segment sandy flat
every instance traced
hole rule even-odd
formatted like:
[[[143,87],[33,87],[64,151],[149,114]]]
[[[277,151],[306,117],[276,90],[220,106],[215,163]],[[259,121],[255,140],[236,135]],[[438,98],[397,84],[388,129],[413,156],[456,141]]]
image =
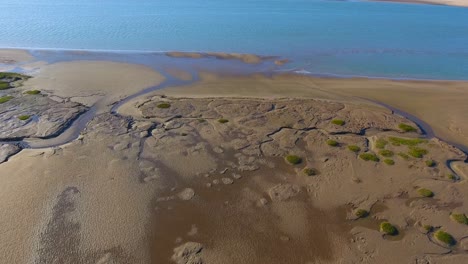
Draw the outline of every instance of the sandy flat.
[[[466,101],[468,97],[468,82],[444,81],[394,81],[390,80],[357,78],[353,79],[327,78],[313,78],[304,76],[286,75],[278,75],[271,78],[260,75],[245,77],[224,77],[206,73],[201,75],[202,81],[193,85],[173,88],[166,88],[160,92],[170,95],[199,97],[208,96],[242,96],[247,97],[251,96],[268,97],[302,97],[352,101],[360,97],[379,101],[395,107],[412,114],[431,125],[438,136],[447,140],[461,144],[468,145],[468,124],[465,119],[468,112],[468,105]]]
[[[44,90],[60,97],[67,98],[71,97],[74,101],[90,105],[102,98],[106,98],[104,103],[111,103],[126,96],[137,92],[145,88],[157,85],[163,81],[164,77],[150,68],[139,65],[113,62],[103,61],[74,61],[72,62],[64,62],[43,66],[35,77],[24,84],[24,89],[31,89]]]
[[[10,49],[0,49],[0,63],[10,64],[26,62],[33,60],[33,58],[28,51],[24,50]]]

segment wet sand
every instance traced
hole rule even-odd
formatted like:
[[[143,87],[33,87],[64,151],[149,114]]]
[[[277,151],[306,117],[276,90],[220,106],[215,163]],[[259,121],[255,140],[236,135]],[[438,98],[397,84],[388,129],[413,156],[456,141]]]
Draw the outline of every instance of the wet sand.
[[[71,100],[89,105],[99,101],[100,110],[94,115],[76,140],[53,148],[23,149],[0,164],[0,234],[0,259],[10,263],[299,263],[463,263],[467,261],[468,244],[466,226],[450,219],[450,213],[468,213],[466,154],[436,138],[418,141],[416,147],[425,151],[420,158],[407,156],[415,147],[393,142],[392,138],[416,140],[423,137],[416,124],[384,108],[357,97],[365,97],[390,104],[401,102],[401,108],[416,115],[436,128],[432,115],[444,115],[426,106],[438,103],[434,98],[446,96],[446,111],[460,119],[466,88],[464,82],[421,82],[355,79],[329,79],[290,75],[272,75],[234,76],[200,73],[200,80],[186,86],[168,87],[142,95],[141,91],[164,82],[162,74],[144,66],[100,61],[77,61],[42,66],[34,78],[5,92],[15,95],[20,108],[33,104],[35,99],[20,93],[35,88],[45,91],[40,100]],[[436,230],[444,230],[453,235],[457,242],[453,247],[441,244],[433,237]],[[387,220],[398,228],[400,235],[393,237],[379,233],[379,224]],[[418,106],[432,112],[408,111],[415,101],[398,99],[404,93],[421,100]],[[187,71],[169,68],[168,73],[176,78],[188,80]],[[112,114],[112,106],[122,98],[133,94],[141,95],[125,102]],[[434,198],[423,198],[417,193],[421,187],[434,191]],[[284,157],[294,154],[302,159],[297,165],[288,163]],[[366,219],[358,219],[355,213],[358,208],[371,212]],[[360,156],[365,153],[374,154],[378,161],[366,161]],[[415,128],[413,132],[402,131],[401,123]],[[423,225],[434,226],[432,231],[425,231]],[[312,169],[312,176],[304,172],[306,168]],[[427,160],[433,160],[435,164],[428,167]],[[359,147],[355,153],[350,146]]]
[[[468,97],[468,82],[448,81],[413,81],[359,78],[320,78],[287,74],[270,77],[264,75],[242,76],[244,77],[218,76],[214,74],[206,73],[201,75],[202,81],[189,86],[167,88],[160,92],[168,95],[198,97],[208,96],[255,97],[300,97],[352,101],[359,101],[365,103],[357,97],[369,99],[384,103],[412,114],[430,125],[438,137],[453,142],[468,146],[468,124],[465,119],[468,112],[468,105],[466,101]]]

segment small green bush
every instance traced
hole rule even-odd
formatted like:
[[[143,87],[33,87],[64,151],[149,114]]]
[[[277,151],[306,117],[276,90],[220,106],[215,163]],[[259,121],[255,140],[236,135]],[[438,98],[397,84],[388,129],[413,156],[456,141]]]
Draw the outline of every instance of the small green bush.
[[[207,121],[206,120],[201,118],[199,118],[198,121],[199,123],[203,123]]]
[[[451,235],[448,233],[441,230],[438,230],[434,235],[435,238],[440,241],[450,246],[452,246],[456,244],[456,242],[452,235]]]
[[[41,91],[37,90],[32,90],[24,92],[29,95],[36,95],[41,93]]]
[[[398,232],[397,228],[388,222],[382,222],[380,225],[380,232],[383,232],[384,234],[391,235],[397,235],[398,233]]]
[[[417,158],[422,158],[429,152],[425,149],[416,147],[410,147],[409,151],[408,152],[409,155],[414,157]]]
[[[13,98],[13,96],[2,96],[4,97],[0,97],[0,104],[6,103],[7,102]]]
[[[8,72],[0,72],[0,79],[11,78],[28,79],[32,77],[30,76],[18,73]]]
[[[380,160],[375,154],[371,153],[363,153],[359,155],[360,158],[366,161],[370,161],[379,162]]]
[[[227,119],[222,118],[218,120],[218,122],[224,124],[224,123],[228,123],[230,121]]]
[[[454,181],[458,179],[457,178],[454,174],[449,174],[448,173],[447,178]]]
[[[0,82],[0,90],[5,90],[11,88],[9,84],[9,83],[1,81]]]
[[[302,162],[302,158],[298,156],[294,155],[289,155],[285,157],[286,161],[291,164],[294,165],[300,164]]]
[[[425,197],[433,197],[434,195],[434,194],[431,190],[424,188],[419,188],[421,189],[417,189],[419,190],[417,191],[420,196]]]
[[[30,119],[30,115],[22,115],[17,118],[23,121]]]
[[[357,209],[354,214],[359,218],[364,218],[368,216],[369,214],[370,213],[366,210],[362,209]]]
[[[434,229],[433,226],[429,225],[425,225],[423,226],[424,230],[426,230],[428,232],[434,231],[432,230]]]
[[[433,160],[426,160],[425,162],[426,166],[431,167],[435,167],[436,166],[436,162]]]
[[[157,108],[164,109],[170,108],[171,106],[171,104],[167,103],[161,103],[157,105]]]
[[[382,161],[388,165],[394,165],[395,163],[393,159],[385,159]]]
[[[318,170],[317,170],[313,168],[304,168],[303,172],[308,176],[313,176],[318,175]]]
[[[418,130],[415,127],[402,123],[400,125],[399,123],[399,127],[398,125],[399,129],[400,129],[405,132],[415,132]]]
[[[382,156],[387,157],[391,157],[395,154],[391,151],[389,150],[384,150],[386,149],[382,150],[378,153]]]
[[[350,151],[356,152],[356,153],[360,151],[362,149],[358,146],[354,145],[349,145],[348,148]]]
[[[331,123],[336,125],[343,126],[345,123],[345,121],[340,119],[335,119],[331,121]]]
[[[450,216],[451,219],[461,224],[463,224],[468,225],[468,219],[465,214],[461,214],[451,213]]]
[[[413,139],[409,139],[394,137],[390,137],[389,139],[392,144],[393,145],[398,146],[402,145],[411,146],[415,146],[422,143],[426,143],[427,141],[428,140],[417,138]]]
[[[401,152],[397,154],[399,155],[397,156],[399,156],[404,159],[407,160],[410,158],[407,154]]]
[[[339,143],[337,141],[333,140],[329,139],[331,140],[327,140],[327,145],[334,147],[335,147],[339,146]]]
[[[379,139],[377,139],[376,142],[376,148],[380,149],[384,149],[388,143],[389,142],[382,138]]]

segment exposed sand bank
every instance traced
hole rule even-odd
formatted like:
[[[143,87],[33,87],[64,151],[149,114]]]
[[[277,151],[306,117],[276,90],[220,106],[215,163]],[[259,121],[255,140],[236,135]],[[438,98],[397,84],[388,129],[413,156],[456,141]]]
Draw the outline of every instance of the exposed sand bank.
[[[46,91],[56,96],[64,98],[71,98],[71,100],[90,106],[100,99],[105,98],[104,104],[112,103],[120,99],[144,89],[161,83],[164,79],[162,75],[150,68],[139,65],[113,62],[103,61],[74,61],[70,62],[62,62],[43,66],[35,77],[24,83],[24,89],[34,89]]]
[[[426,4],[445,5],[455,6],[468,7],[468,0],[372,0],[375,1],[394,2],[407,3]]]
[[[195,58],[193,59],[202,58],[207,58],[211,57],[219,59],[234,60],[238,60],[250,64],[256,64],[260,63],[264,60],[268,59],[272,59],[274,57],[258,56],[260,55],[250,54],[229,53],[215,52],[208,52],[204,53],[194,52],[177,52],[167,52],[166,55],[171,57],[178,58]],[[283,64],[287,62],[283,60],[278,61]]]
[[[283,97],[316,98],[351,101],[359,101],[358,97],[366,98],[385,103],[412,114],[431,125],[437,135],[447,140],[468,146],[468,123],[466,119],[466,113],[468,113],[468,82],[444,81],[399,81],[379,79],[354,78],[350,79],[330,78],[320,78],[292,75],[276,75],[271,78],[260,75],[239,77],[219,76],[207,73],[201,75],[201,82],[188,86],[167,88],[159,92],[174,96],[204,97],[208,96],[255,97]]]

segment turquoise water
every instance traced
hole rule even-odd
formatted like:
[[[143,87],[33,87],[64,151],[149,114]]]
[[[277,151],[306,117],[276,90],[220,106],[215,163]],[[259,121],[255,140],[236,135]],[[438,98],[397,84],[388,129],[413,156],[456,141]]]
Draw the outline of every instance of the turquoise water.
[[[468,79],[468,8],[440,6],[386,3],[307,0],[99,0],[0,0],[0,47],[10,47],[109,50],[164,51],[172,50],[189,51],[215,51],[253,53],[291,58],[293,62],[287,68],[317,74],[409,78],[453,79]]]

